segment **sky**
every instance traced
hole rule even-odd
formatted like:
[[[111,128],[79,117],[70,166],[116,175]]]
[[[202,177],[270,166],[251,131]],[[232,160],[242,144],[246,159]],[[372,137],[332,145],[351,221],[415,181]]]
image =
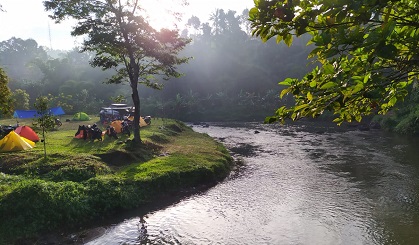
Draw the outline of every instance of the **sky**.
[[[0,0],[0,4],[5,12],[0,12],[0,41],[5,41],[13,37],[25,39],[33,38],[39,45],[54,49],[69,50],[76,46],[79,42],[73,37],[70,34],[74,22],[68,21],[57,24],[48,17],[48,12],[44,11],[42,0]],[[253,0],[188,0],[189,4],[188,6],[179,7],[177,11],[182,12],[185,20],[194,15],[200,18],[201,22],[206,22],[211,14],[217,9],[234,10],[240,15],[244,9],[253,7]],[[155,24],[160,28],[166,18],[161,18],[162,15],[165,16],[162,7],[173,0],[143,0],[146,4],[145,8],[149,9],[150,19],[154,20]]]

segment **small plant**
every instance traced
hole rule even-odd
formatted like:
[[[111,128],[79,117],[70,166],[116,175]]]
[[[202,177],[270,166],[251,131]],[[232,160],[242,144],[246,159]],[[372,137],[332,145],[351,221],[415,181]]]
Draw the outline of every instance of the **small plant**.
[[[44,151],[44,157],[45,161],[47,159],[46,146],[46,142],[45,133],[54,128],[56,124],[55,119],[55,117],[49,112],[48,107],[49,109],[48,105],[49,99],[45,96],[41,96],[36,99],[34,106],[36,108],[38,116],[36,119],[37,124],[42,130],[42,139]]]

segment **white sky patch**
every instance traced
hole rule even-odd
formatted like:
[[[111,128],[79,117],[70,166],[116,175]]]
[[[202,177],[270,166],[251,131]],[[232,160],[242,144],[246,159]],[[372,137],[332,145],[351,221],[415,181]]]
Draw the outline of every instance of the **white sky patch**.
[[[42,0],[0,0],[0,3],[6,12],[0,12],[0,41],[5,41],[13,37],[25,39],[31,38],[37,41],[38,45],[56,49],[69,50],[76,46],[79,42],[73,37],[70,34],[74,22],[70,21],[65,21],[59,24],[55,24],[48,16],[48,12],[44,11]],[[199,17],[202,22],[207,22],[210,16],[216,9],[233,10],[240,14],[244,9],[253,7],[253,0],[188,0],[188,6],[180,6],[179,2],[183,0],[143,0],[145,7],[149,9],[150,17],[150,21],[155,28],[159,29],[163,27],[174,27],[175,20],[168,13],[168,11],[178,12],[182,14],[183,23],[176,23],[176,27],[180,29],[184,29],[184,23],[193,15]]]

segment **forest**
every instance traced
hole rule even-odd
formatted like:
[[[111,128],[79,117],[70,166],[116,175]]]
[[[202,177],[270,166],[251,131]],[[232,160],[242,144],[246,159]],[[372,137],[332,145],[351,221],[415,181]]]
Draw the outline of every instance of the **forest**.
[[[230,10],[217,9],[211,15],[208,22],[202,22],[197,16],[191,16],[187,22],[187,28],[180,31],[182,37],[192,40],[179,54],[190,59],[188,63],[180,65],[178,69],[183,75],[179,78],[172,78],[164,82],[164,86],[160,91],[142,85],[138,88],[141,101],[141,115],[148,115],[154,117],[167,117],[191,122],[208,121],[262,121],[278,112],[278,108],[293,106],[295,102],[294,94],[287,93],[280,98],[281,91],[287,87],[278,83],[287,78],[301,79],[319,64],[308,58],[316,46],[307,44],[311,38],[309,34],[303,34],[294,39],[291,46],[272,38],[262,42],[260,38],[253,35],[248,10],[244,10],[240,13]],[[31,109],[37,97],[47,95],[51,106],[61,106],[68,115],[81,111],[94,115],[98,114],[101,107],[106,107],[113,103],[123,103],[132,104],[131,93],[129,84],[107,84],[108,79],[114,75],[113,71],[92,67],[90,63],[95,53],[81,52],[78,47],[71,50],[54,50],[44,46],[39,46],[34,39],[13,38],[0,42],[0,65],[9,79],[8,87],[12,91],[13,109]],[[419,127],[417,121],[417,96],[416,84],[406,87],[410,91],[406,99],[397,101],[395,108],[385,115],[377,115],[378,110],[370,111],[371,115],[365,118],[363,122],[374,120],[380,123],[384,129],[404,134],[419,134]],[[321,116],[329,121],[333,120],[334,115],[326,110]]]
[[[188,63],[179,67],[182,77],[169,79],[162,90],[156,90],[143,86],[138,87],[141,100],[141,114],[156,117],[168,117],[188,121],[234,121],[238,120],[263,121],[266,116],[273,114],[280,103],[291,104],[291,99],[279,100],[279,93],[282,88],[277,83],[287,77],[301,77],[309,71],[311,65],[307,57],[312,47],[306,45],[308,38],[300,37],[291,48],[283,44],[278,45],[274,40],[264,43],[258,38],[252,37],[248,19],[248,9],[239,14],[234,11],[218,9],[210,17],[210,22],[203,22],[196,16],[189,17],[187,28],[181,31],[182,35],[191,39],[191,43],[180,54],[191,58]],[[54,50],[39,45],[32,39],[24,40],[16,37],[0,42],[0,64],[9,78],[9,87],[13,93],[14,109],[32,109],[35,99],[40,96],[49,96],[51,106],[61,106],[68,115],[81,111],[91,114],[98,114],[101,107],[105,107],[112,103],[123,103],[132,104],[130,90],[128,84],[105,84],[106,80],[113,75],[111,70],[103,71],[88,64],[94,55],[86,52],[81,53],[77,48],[68,51]]]

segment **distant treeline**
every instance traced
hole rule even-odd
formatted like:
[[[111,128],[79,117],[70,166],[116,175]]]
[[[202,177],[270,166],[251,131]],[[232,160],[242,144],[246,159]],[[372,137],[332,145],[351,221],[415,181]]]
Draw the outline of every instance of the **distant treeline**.
[[[169,117],[187,121],[234,120],[263,120],[265,116],[271,115],[282,104],[289,104],[293,102],[288,99],[279,100],[280,87],[278,82],[288,77],[300,78],[311,69],[307,56],[312,47],[306,46],[307,38],[303,37],[295,41],[291,48],[271,41],[264,43],[259,39],[251,36],[247,19],[248,11],[238,14],[234,11],[216,10],[210,17],[210,22],[201,23],[199,18],[192,16],[188,21],[188,29],[182,30],[182,35],[192,39],[191,44],[182,52],[183,56],[193,57],[189,63],[178,68],[185,74],[182,78],[168,80],[162,92],[140,86],[141,106],[141,114],[162,117]],[[127,84],[114,85],[106,84],[106,80],[111,76],[112,72],[90,67],[89,61],[93,54],[79,53],[77,49],[66,51],[52,50],[38,45],[36,41],[13,38],[0,43],[0,65],[5,71],[10,79],[9,86],[13,93],[15,101],[15,109],[31,109],[36,97],[48,94],[53,106],[62,106],[68,114],[83,111],[92,114],[97,114],[100,108],[115,102],[131,103],[131,95]]]

